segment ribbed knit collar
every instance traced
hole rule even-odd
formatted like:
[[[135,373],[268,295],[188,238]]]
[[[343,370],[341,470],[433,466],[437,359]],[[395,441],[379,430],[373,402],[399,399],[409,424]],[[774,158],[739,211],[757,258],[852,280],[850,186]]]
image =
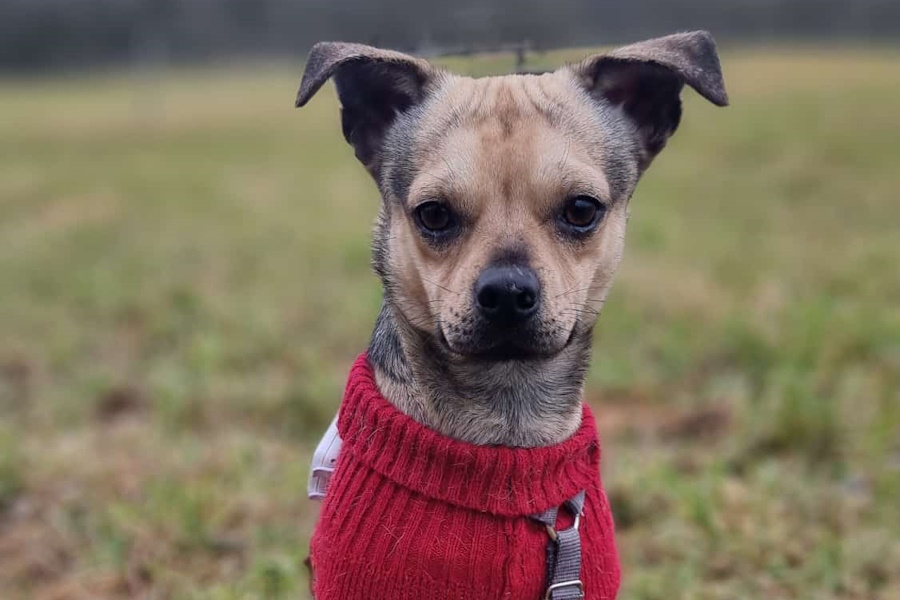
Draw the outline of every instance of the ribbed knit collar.
[[[561,504],[585,488],[599,477],[600,448],[594,418],[588,406],[584,404],[581,427],[567,440],[554,446],[526,449],[476,445],[451,439],[428,428],[399,411],[382,396],[377,387],[373,371],[364,353],[356,361],[350,373],[340,413],[338,428],[346,450],[353,453],[363,464],[388,479],[427,497],[458,506],[501,516],[523,516],[537,513]]]

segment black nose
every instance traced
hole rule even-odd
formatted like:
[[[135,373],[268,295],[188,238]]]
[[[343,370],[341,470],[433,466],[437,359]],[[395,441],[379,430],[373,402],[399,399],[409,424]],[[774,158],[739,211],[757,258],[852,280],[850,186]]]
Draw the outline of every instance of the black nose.
[[[491,266],[484,270],[475,283],[475,304],[481,315],[489,321],[508,324],[525,321],[537,312],[540,301],[540,282],[532,269],[518,266]]]

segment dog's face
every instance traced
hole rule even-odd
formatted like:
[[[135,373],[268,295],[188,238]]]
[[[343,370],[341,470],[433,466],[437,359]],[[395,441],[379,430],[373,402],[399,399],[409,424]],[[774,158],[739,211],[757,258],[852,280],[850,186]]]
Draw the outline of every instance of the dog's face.
[[[707,33],[675,35],[630,46],[544,75],[516,75],[478,79],[452,76],[410,56],[351,44],[322,43],[313,48],[298,98],[299,107],[333,74],[341,101],[344,134],[377,182],[384,201],[375,235],[374,263],[385,285],[387,300],[406,321],[434,342],[434,347],[456,360],[493,361],[554,356],[593,325],[622,257],[629,199],[640,176],[677,127],[681,113],[680,92],[685,82],[718,106],[728,103],[714,43]]]
[[[413,150],[408,158],[415,166],[406,182],[384,189],[388,214],[379,237],[384,246],[382,270],[390,277],[398,307],[410,321],[430,331],[451,353],[486,359],[554,355],[564,347],[578,327],[590,327],[621,257],[630,185],[617,189],[607,172],[612,168],[619,179],[637,180],[637,163],[610,164],[602,140],[610,134],[588,96],[579,93],[577,80],[566,72],[537,76],[484,79],[445,78],[444,90],[425,103],[408,131],[399,130],[392,143]],[[383,172],[392,181],[394,169],[406,170],[405,164],[388,161]]]

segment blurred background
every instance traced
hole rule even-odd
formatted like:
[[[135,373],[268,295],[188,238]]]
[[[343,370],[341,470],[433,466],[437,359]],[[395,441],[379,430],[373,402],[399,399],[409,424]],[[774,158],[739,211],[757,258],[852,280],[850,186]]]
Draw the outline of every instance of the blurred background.
[[[374,186],[341,138],[337,103],[330,85],[302,112],[292,108],[306,50],[317,39],[349,39],[420,53],[463,74],[477,75],[556,66],[602,47],[687,29],[709,28],[719,40],[732,107],[717,110],[687,90],[684,124],[645,177],[634,198],[625,262],[598,325],[587,395],[597,412],[604,445],[604,475],[618,525],[625,599],[733,598],[900,599],[900,247],[900,4],[894,0],[470,1],[446,4],[393,0],[1,0],[0,5],[0,597],[7,599],[158,598],[304,598],[306,550],[314,516],[304,490],[311,450],[337,409],[348,366],[365,347],[380,301],[380,288],[369,268],[369,233],[379,200]]]

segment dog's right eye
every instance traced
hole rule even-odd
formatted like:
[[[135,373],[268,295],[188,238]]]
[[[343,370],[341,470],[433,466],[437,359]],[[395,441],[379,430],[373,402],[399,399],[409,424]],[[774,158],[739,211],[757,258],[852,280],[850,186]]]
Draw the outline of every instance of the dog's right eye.
[[[567,235],[577,238],[584,238],[592,233],[602,220],[607,210],[605,205],[595,198],[584,195],[568,198],[559,215],[559,225]]]
[[[449,232],[456,226],[456,222],[452,212],[445,204],[437,201],[428,201],[417,206],[414,213],[416,222],[420,229],[424,232],[431,235],[438,235]]]

